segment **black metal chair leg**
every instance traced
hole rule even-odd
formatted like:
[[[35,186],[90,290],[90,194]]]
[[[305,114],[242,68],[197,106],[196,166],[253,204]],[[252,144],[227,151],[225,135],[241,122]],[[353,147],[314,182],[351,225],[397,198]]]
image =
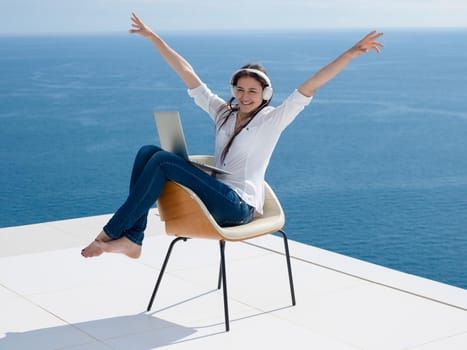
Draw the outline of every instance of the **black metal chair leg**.
[[[225,255],[225,240],[219,240],[220,248],[220,264],[218,280],[218,290],[222,285],[224,304],[225,327],[227,333],[230,329],[227,286],[226,276]],[[151,309],[157,292],[170,257],[173,248],[176,242],[183,240],[185,241],[189,238],[183,237],[176,237],[171,243],[169,247],[156,283],[149,303],[147,308],[147,312]],[[296,305],[295,293],[294,288],[288,241],[287,234],[282,230],[277,231],[283,236],[284,247],[287,265],[290,289],[292,301],[292,305]]]
[[[223,288],[224,307],[225,321],[225,327],[227,333],[230,330],[229,315],[228,305],[227,292],[226,272],[225,263],[225,241],[221,240],[220,242],[219,240],[220,245],[221,265],[221,272]]]
[[[186,241],[188,239],[184,237],[178,237],[173,240],[172,241],[169,247],[160,272],[154,289],[149,303],[147,309],[148,313],[152,307],[153,302],[158,289],[160,284],[167,265],[172,250],[174,245],[179,241],[182,240]]]
[[[220,261],[219,266],[218,282],[217,289],[221,289],[222,277],[222,261]]]
[[[290,257],[289,249],[288,244],[288,239],[286,234],[283,230],[279,230],[283,237],[285,252],[287,264],[288,274],[289,278],[290,292],[291,290],[292,305],[295,306],[296,302],[294,288],[292,273]]]

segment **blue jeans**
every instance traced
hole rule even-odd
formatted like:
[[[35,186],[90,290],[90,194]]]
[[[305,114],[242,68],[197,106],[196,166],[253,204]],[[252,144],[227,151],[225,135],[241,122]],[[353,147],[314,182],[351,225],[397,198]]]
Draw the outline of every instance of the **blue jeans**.
[[[213,217],[220,226],[232,226],[249,222],[253,219],[254,209],[243,201],[234,190],[180,157],[155,146],[148,145],[141,148],[137,154],[134,163],[130,183],[130,190],[127,199],[103,228],[105,233],[112,239],[117,239],[124,236],[136,244],[141,245],[144,238],[144,233],[147,223],[148,212],[160,195],[166,181],[170,180],[186,186],[195,192],[206,206]]]

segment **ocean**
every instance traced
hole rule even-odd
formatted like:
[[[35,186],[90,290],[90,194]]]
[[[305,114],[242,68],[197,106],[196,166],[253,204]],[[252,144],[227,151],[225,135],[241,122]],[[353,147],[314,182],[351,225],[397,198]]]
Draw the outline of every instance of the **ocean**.
[[[283,204],[287,220],[285,228],[291,239],[413,274],[467,289],[467,30],[388,30],[381,40],[386,45],[381,55],[370,53],[351,63],[344,72],[319,91],[312,102],[284,133],[271,160],[266,178]],[[212,154],[214,128],[209,118],[193,104],[181,82],[162,60],[148,41],[128,34],[15,37],[0,37],[0,227],[13,226],[114,212],[126,196],[133,157],[141,145],[158,143],[153,117],[154,110],[177,110],[181,113],[191,154]],[[230,74],[244,64],[251,62],[264,64],[271,78],[275,92],[272,105],[277,105],[302,82],[366,34],[365,30],[315,30],[306,32],[273,32],[165,33],[164,38],[190,61],[204,81],[220,96],[228,99]]]

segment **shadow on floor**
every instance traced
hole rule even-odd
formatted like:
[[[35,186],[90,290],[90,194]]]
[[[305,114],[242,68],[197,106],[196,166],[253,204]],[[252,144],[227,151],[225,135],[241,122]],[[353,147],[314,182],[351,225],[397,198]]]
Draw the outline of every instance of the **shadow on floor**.
[[[39,329],[24,332],[0,334],[0,349],[23,349],[48,350],[82,345],[82,349],[104,349],[108,347],[104,344],[117,348],[137,350],[146,350],[171,344],[191,335],[197,331],[192,328],[188,328],[166,321],[145,313],[134,315],[124,316],[91,321],[69,325]]]

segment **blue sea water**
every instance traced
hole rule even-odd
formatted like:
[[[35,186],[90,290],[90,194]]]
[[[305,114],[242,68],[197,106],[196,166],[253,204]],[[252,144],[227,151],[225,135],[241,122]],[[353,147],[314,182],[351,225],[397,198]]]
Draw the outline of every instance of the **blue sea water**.
[[[282,202],[287,218],[286,230],[292,239],[467,289],[467,31],[388,30],[383,38],[385,47],[381,55],[371,53],[353,62],[344,72],[318,92],[311,104],[284,133],[272,158],[267,178]],[[158,143],[152,115],[153,110],[181,110],[191,154],[212,153],[213,126],[203,112],[195,107],[184,86],[144,39],[127,35],[0,37],[0,227],[12,226],[113,212],[125,198],[134,154],[142,144]],[[275,88],[274,106],[308,77],[364,35],[364,31],[315,31],[310,32],[252,33],[167,33],[165,37],[173,47],[184,55],[213,90],[227,99],[230,73],[247,62],[259,62],[266,66]]]

